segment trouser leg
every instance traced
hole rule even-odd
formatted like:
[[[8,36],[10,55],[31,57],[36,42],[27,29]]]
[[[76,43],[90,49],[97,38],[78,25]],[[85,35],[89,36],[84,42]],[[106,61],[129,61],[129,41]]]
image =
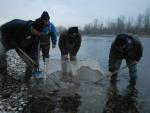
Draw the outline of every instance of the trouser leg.
[[[130,65],[131,66],[128,67],[129,69],[130,83],[130,84],[135,85],[136,85],[137,73],[137,64],[133,64],[131,65],[129,64],[131,63],[127,61],[127,65]]]
[[[70,60],[72,61],[76,61],[76,55],[70,54]]]
[[[34,48],[31,47],[25,50],[25,51],[30,58],[35,61],[35,62],[38,66],[38,52],[37,48],[34,47]],[[28,79],[32,76],[32,71],[37,69],[37,67],[31,67],[27,65],[26,64],[25,78]]]
[[[70,52],[70,60],[76,60],[77,51],[79,51],[74,47]]]
[[[8,74],[7,71],[7,64],[6,55],[0,55],[0,77],[2,82],[3,82],[4,84],[7,79]]]
[[[43,60],[45,63],[45,59],[48,58],[49,58],[49,56],[50,44],[46,44],[48,45],[42,45],[41,47],[43,56]]]
[[[114,65],[113,69],[114,69],[112,72],[116,71],[117,69],[118,71],[122,62],[122,59],[116,59],[113,63],[113,67]],[[118,73],[117,73],[111,76],[111,84],[115,84],[117,80],[117,77]]]

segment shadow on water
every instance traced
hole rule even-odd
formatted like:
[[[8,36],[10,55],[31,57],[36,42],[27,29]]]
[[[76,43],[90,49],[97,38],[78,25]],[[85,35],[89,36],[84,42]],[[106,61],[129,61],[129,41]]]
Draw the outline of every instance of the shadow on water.
[[[34,113],[77,113],[79,111],[79,107],[81,103],[80,97],[81,98],[79,94],[76,94],[68,96],[61,96],[56,98],[56,94],[53,93],[53,94],[46,96],[39,97],[35,97],[35,96],[30,99],[30,103],[28,108],[29,109],[25,111],[27,112]]]
[[[137,89],[129,85],[125,88],[127,89],[122,93],[120,93],[117,87],[118,86],[111,86],[108,88],[107,95],[107,100],[103,113],[140,113],[139,109],[137,105],[137,97],[138,93]]]
[[[79,111],[79,107],[81,103],[80,97],[81,99],[80,95],[76,94],[72,96],[65,96],[61,97],[60,104],[60,108],[66,113],[77,113]]]

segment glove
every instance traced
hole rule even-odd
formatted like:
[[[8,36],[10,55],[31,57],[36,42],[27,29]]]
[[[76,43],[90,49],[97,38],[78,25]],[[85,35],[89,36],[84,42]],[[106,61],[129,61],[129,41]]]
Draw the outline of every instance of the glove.
[[[36,78],[36,79],[40,79],[44,78],[44,73],[43,75],[42,71],[34,71],[33,73],[32,71],[32,76]]]
[[[112,72],[108,71],[106,74],[106,76],[110,79],[112,75]]]
[[[62,60],[68,60],[68,55],[66,54],[62,56]]]
[[[131,64],[138,64],[138,61],[134,60]]]
[[[52,48],[55,48],[57,46],[53,44],[52,43]]]

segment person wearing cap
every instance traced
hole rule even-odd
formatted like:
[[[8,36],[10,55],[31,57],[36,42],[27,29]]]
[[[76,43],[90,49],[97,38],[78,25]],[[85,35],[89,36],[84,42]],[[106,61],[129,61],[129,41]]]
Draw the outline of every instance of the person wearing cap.
[[[33,48],[33,52],[32,53],[33,59],[35,59],[39,65],[39,59],[40,50],[42,50],[42,53],[44,64],[47,71],[49,64],[49,57],[50,43],[50,39],[51,37],[52,44],[52,48],[55,48],[56,46],[57,40],[56,29],[54,25],[49,21],[50,19],[50,17],[47,11],[43,11],[43,12],[40,17],[39,19],[43,21],[44,22],[44,26],[42,30],[42,34],[43,32],[46,36],[43,38],[41,39],[43,40],[39,40],[36,38],[34,38],[33,43],[31,48]],[[34,76],[38,75],[37,76],[38,78],[42,78],[44,77],[43,74],[39,74],[39,66],[32,72],[33,77]],[[27,75],[31,75],[30,69],[28,69],[27,74]]]
[[[116,83],[117,78],[117,74],[113,74],[112,76],[112,74],[114,71],[119,70],[122,60],[125,59],[128,67],[129,69],[130,80],[129,83],[134,86],[136,84],[137,72],[137,65],[140,60],[142,56],[143,51],[143,47],[141,42],[138,37],[133,35],[127,34],[118,34],[113,42],[112,42],[109,55],[109,64],[108,66],[109,70],[107,74],[109,76],[111,76],[111,82],[112,84]]]
[[[36,38],[41,41],[44,39],[41,39],[46,37],[46,36],[42,31],[45,25],[44,21],[40,20],[42,19],[37,19],[34,21],[29,20],[29,21],[17,19],[15,19],[3,24],[0,28],[0,73],[4,75],[6,75],[7,69],[7,64],[6,57],[5,53],[9,50],[12,49],[16,49],[17,53],[18,52],[16,48],[20,48],[22,50],[30,56],[32,56],[32,51],[33,49],[31,48],[33,43],[33,39]],[[31,37],[34,35],[36,37]]]
[[[41,16],[40,18],[45,21],[46,25],[43,30],[43,32],[48,36],[46,38],[49,40],[46,42],[40,43],[42,52],[43,54],[43,60],[44,62],[48,62],[49,61],[49,57],[50,43],[50,39],[51,37],[52,44],[52,48],[55,48],[56,46],[57,40],[56,29],[53,23],[51,22],[50,21],[50,17],[47,11],[44,11]]]
[[[70,27],[69,29],[65,31],[60,34],[59,43],[58,41],[59,45],[59,48],[61,53],[62,59],[66,60],[67,58],[68,60],[68,55],[70,56],[70,60],[76,60],[76,56],[79,49],[81,45],[81,35],[78,30],[78,27]]]

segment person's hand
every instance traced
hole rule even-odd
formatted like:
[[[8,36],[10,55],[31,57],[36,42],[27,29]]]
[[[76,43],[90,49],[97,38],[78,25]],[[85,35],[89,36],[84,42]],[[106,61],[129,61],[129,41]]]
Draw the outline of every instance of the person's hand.
[[[138,64],[138,61],[134,60],[131,64]]]
[[[113,73],[109,71],[106,73],[107,78],[111,78],[111,77]]]
[[[62,60],[68,60],[68,55],[67,54],[62,56]]]
[[[56,44],[55,46],[53,43],[52,48],[56,48]]]

